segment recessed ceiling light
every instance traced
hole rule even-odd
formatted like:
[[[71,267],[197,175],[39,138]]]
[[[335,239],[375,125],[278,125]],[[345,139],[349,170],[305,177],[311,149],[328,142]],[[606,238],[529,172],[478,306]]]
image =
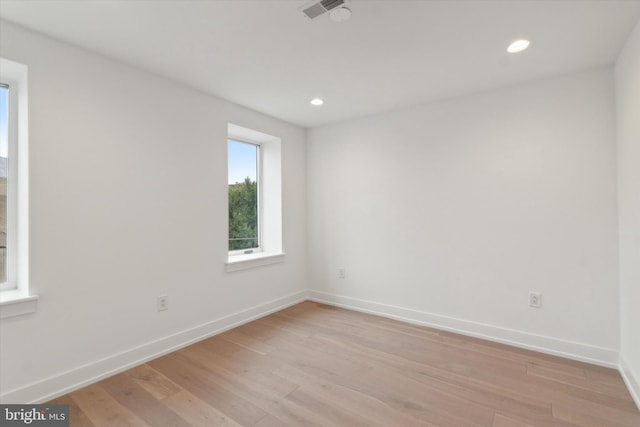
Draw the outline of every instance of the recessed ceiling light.
[[[345,7],[338,7],[340,8],[335,8],[331,10],[329,14],[332,21],[337,22],[341,22],[349,20],[352,14],[351,10],[349,8]]]
[[[525,39],[521,39],[513,42],[508,46],[507,51],[510,53],[515,53],[523,51],[527,49],[530,45],[530,41]]]
[[[323,105],[324,101],[322,99],[318,98],[315,98],[310,101],[310,102],[312,105],[317,106]]]

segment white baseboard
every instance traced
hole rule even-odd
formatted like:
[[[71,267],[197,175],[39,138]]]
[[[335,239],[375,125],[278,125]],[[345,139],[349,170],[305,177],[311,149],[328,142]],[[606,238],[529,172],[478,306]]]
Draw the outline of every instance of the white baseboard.
[[[307,299],[307,291],[304,290],[231,314],[207,323],[183,331],[104,358],[76,368],[4,393],[0,397],[0,403],[39,403],[47,401],[131,368],[199,341],[303,301]]]
[[[640,376],[636,375],[633,371],[630,365],[627,364],[622,354],[620,356],[620,363],[619,370],[624,381],[627,387],[639,410],[640,410]]]
[[[408,322],[510,345],[549,354],[598,365],[618,369],[618,351],[550,337],[500,327],[476,322],[439,315],[422,311],[323,292],[310,290],[308,295],[310,300],[336,306]]]
[[[113,355],[4,393],[0,397],[1,403],[38,403],[47,401],[131,368],[199,341],[306,300],[310,300],[336,306],[484,339],[603,366],[619,369],[636,403],[640,406],[640,385],[638,378],[622,360],[618,361],[618,351],[499,327],[371,301],[311,290],[303,290],[223,317],[207,323]]]

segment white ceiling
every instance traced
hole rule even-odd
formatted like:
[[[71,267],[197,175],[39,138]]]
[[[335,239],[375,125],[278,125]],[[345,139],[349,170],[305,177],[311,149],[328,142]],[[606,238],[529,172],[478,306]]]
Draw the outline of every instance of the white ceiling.
[[[334,23],[325,15],[310,22],[298,9],[308,1],[282,0],[204,0],[142,1],[120,0],[93,1],[75,0],[0,0],[0,17],[59,39],[120,60],[240,104],[304,127],[313,127],[388,110],[613,63],[631,30],[640,17],[640,0],[623,0],[451,1],[354,0],[351,5],[353,16],[349,22]],[[533,46],[522,54],[507,54],[505,50],[509,42],[520,37],[530,38]],[[308,101],[317,95],[326,101],[323,107],[312,107]]]

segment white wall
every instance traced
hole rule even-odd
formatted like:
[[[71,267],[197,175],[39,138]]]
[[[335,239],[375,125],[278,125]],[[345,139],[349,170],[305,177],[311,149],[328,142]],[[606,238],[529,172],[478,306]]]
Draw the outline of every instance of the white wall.
[[[615,83],[618,149],[619,221],[620,290],[621,326],[621,346],[620,355],[622,371],[639,407],[640,407],[640,22],[630,37],[616,64],[615,73]]]
[[[41,400],[90,379],[250,317],[298,300],[304,293],[306,271],[305,130],[121,64],[2,22],[0,29],[0,55],[29,66],[31,201],[31,285],[40,296],[37,313],[3,320],[0,324],[0,400],[7,403]],[[283,246],[287,254],[284,264],[225,274],[227,227],[226,139],[228,121],[282,138],[283,211]],[[169,294],[169,311],[156,312],[156,296]]]
[[[640,372],[637,326],[639,218],[638,180],[638,27],[616,67],[619,145],[622,294],[618,294],[615,126],[612,70],[603,69],[430,104],[309,131],[306,159],[304,130],[3,22],[0,26],[0,56],[29,65],[31,154],[31,276],[33,290],[40,294],[38,313],[0,321],[0,402],[38,401],[155,354],[303,298],[308,276],[314,298],[608,365],[617,364],[620,316],[622,320],[622,355],[631,376]],[[283,212],[285,263],[226,275],[226,134],[228,121],[283,138]],[[528,290],[543,292],[543,309],[527,307]],[[169,294],[169,312],[156,312],[156,295]],[[338,279],[337,268],[346,268],[346,279]],[[307,232],[310,264],[307,276]]]
[[[444,101],[311,130],[307,137],[310,267],[314,298],[451,329],[616,367],[618,344],[618,304],[615,125],[612,69],[607,68]],[[543,293],[543,308],[528,308],[529,290]],[[346,268],[346,279],[338,279],[337,269]]]

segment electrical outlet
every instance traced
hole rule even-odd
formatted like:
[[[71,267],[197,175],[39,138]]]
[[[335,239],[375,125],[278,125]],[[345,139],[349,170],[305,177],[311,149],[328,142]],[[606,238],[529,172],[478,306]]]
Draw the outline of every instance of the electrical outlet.
[[[541,308],[542,300],[542,294],[534,292],[530,292],[529,295],[529,306],[535,308]]]
[[[338,271],[338,277],[341,279],[345,279],[346,277],[346,272],[344,268],[339,268]]]
[[[163,311],[168,310],[168,296],[166,295],[162,295],[157,298],[157,311]]]

